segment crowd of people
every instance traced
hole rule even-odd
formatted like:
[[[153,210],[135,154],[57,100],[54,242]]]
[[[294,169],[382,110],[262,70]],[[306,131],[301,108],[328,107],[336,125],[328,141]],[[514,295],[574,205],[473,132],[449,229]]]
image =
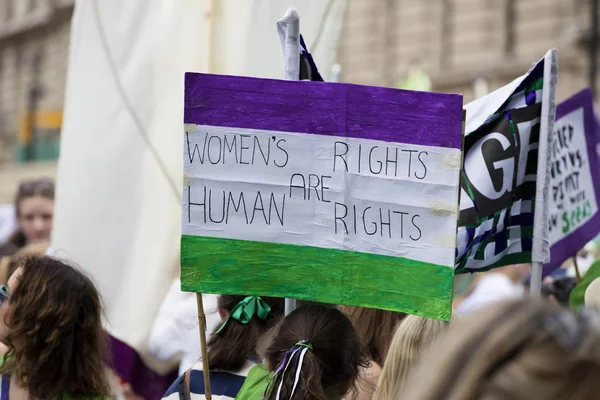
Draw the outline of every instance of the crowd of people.
[[[585,306],[575,310],[568,308],[570,292],[580,288],[565,266],[545,280],[543,299],[531,300],[526,295],[530,270],[527,264],[507,266],[476,275],[467,289],[455,302],[451,322],[383,310],[302,302],[286,317],[282,298],[235,295],[205,295],[209,335],[207,347],[210,387],[213,399],[341,399],[376,400],[507,399],[600,399],[600,321],[594,308],[600,306],[600,263],[590,263],[584,288]],[[54,183],[46,179],[25,182],[19,187],[14,206],[16,227],[0,247],[0,313],[0,399],[77,399],[138,398],[110,369],[101,295],[81,267],[45,255],[52,227]],[[175,279],[158,313],[147,343],[151,353],[160,360],[182,356],[178,377],[164,395],[165,399],[204,399],[206,394],[205,377],[200,355],[195,296],[181,292]],[[592,251],[580,256],[588,259]]]

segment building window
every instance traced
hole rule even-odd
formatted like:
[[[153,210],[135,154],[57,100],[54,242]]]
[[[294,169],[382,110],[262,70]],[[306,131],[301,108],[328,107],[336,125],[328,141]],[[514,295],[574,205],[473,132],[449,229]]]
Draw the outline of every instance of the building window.
[[[13,0],[5,0],[4,3],[4,20],[6,21],[10,21],[14,16],[14,7]]]

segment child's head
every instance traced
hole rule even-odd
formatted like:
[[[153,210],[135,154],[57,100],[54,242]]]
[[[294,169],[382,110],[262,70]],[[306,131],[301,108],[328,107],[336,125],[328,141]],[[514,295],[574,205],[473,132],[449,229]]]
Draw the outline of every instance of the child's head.
[[[259,360],[256,349],[257,343],[262,335],[276,324],[279,318],[283,316],[284,304],[284,298],[250,296],[220,295],[218,301],[219,311],[223,318],[223,322],[217,327],[208,343],[208,356],[210,368],[228,371],[239,371],[247,360]]]
[[[361,344],[350,320],[339,310],[321,305],[307,305],[298,308],[285,318],[273,340],[267,349],[266,356],[269,368],[274,374],[268,389],[268,399],[275,398],[279,391],[279,398],[291,398],[292,393],[305,400],[328,399],[342,398],[353,386],[358,376],[360,367],[365,366],[366,362]]]

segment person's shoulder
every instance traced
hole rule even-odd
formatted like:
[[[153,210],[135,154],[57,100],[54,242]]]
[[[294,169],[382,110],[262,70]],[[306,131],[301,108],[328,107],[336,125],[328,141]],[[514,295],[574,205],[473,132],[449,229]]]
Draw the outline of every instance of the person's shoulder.
[[[271,374],[265,364],[259,364],[251,368],[243,385],[235,399],[238,400],[262,400],[270,378]]]
[[[211,375],[216,373],[227,376],[230,375],[243,377],[247,377],[251,371],[253,371],[255,367],[260,365],[254,362],[250,361],[246,361],[244,365],[240,369],[236,371],[232,371],[216,370],[211,369],[210,372]],[[191,369],[192,372],[196,371],[203,374],[203,363],[201,359],[195,363]]]
[[[255,365],[248,363],[239,371],[234,372],[218,370],[211,370],[209,374],[212,394],[214,399],[235,399],[246,380],[246,376],[250,373],[252,369],[250,365]],[[196,398],[201,399],[205,395],[204,374],[201,361],[193,366],[189,371],[189,389],[192,400]],[[175,380],[171,386],[163,396],[162,399],[179,399],[178,390],[181,377]]]
[[[248,380],[249,379],[264,378],[269,376],[270,372],[265,364],[251,364],[247,370],[246,375]]]
[[[372,360],[369,366],[370,367],[364,368],[364,377],[368,380],[375,383],[377,382],[382,372],[382,368],[379,364]]]
[[[372,398],[377,386],[382,370],[381,366],[372,359],[368,367],[361,367],[360,372],[360,377],[357,383],[356,389],[357,391],[354,395],[345,397],[344,400],[352,399],[357,400],[368,400]]]
[[[179,392],[178,390],[180,381],[182,378],[182,376],[179,376],[170,386],[164,394],[163,393],[162,399],[169,399],[178,400],[179,398]]]

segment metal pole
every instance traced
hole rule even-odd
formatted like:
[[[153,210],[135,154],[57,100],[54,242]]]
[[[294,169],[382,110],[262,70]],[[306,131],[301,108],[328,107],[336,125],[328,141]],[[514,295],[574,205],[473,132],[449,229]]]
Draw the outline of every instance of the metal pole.
[[[592,0],[591,25],[590,23],[591,30],[590,34],[589,55],[590,60],[589,81],[589,87],[591,88],[594,98],[596,93],[596,85],[597,67],[598,69],[597,60],[598,34],[599,6],[599,0]]]
[[[284,16],[277,22],[279,29],[283,29],[284,39],[284,44],[283,48],[284,52],[284,67],[284,80],[299,80],[300,66],[300,39],[299,16],[296,10],[290,7]]]
[[[530,292],[530,297],[538,300],[541,296],[542,271],[542,262],[532,262],[531,269]]]
[[[296,299],[288,298],[286,298],[285,301],[285,313],[286,317],[288,315],[295,310],[296,306]]]
[[[547,223],[545,219],[545,212],[548,201],[543,197],[549,195],[541,188],[548,184],[547,167],[548,157],[545,156],[550,152],[548,140],[541,140],[546,139],[550,136],[554,122],[547,117],[550,115],[550,106],[554,101],[554,92],[551,90],[557,67],[556,50],[549,50],[544,57],[543,85],[542,89],[548,101],[542,102],[541,118],[540,125],[540,138],[538,148],[539,158],[538,156],[537,169],[538,173],[536,185],[536,193],[540,193],[535,199],[535,209],[533,227],[532,258],[531,269],[530,297],[537,298],[541,297],[542,274],[542,265],[549,251],[547,239],[548,238]]]
[[[341,76],[342,72],[342,68],[340,64],[338,63],[337,63],[332,66],[331,78],[331,82],[341,82],[342,77]]]
[[[300,39],[299,16],[297,12],[294,8],[290,7],[282,18],[277,22],[278,30],[283,36],[284,65],[284,80],[299,80],[300,74]],[[285,315],[290,314],[296,307],[296,299],[285,298]]]

